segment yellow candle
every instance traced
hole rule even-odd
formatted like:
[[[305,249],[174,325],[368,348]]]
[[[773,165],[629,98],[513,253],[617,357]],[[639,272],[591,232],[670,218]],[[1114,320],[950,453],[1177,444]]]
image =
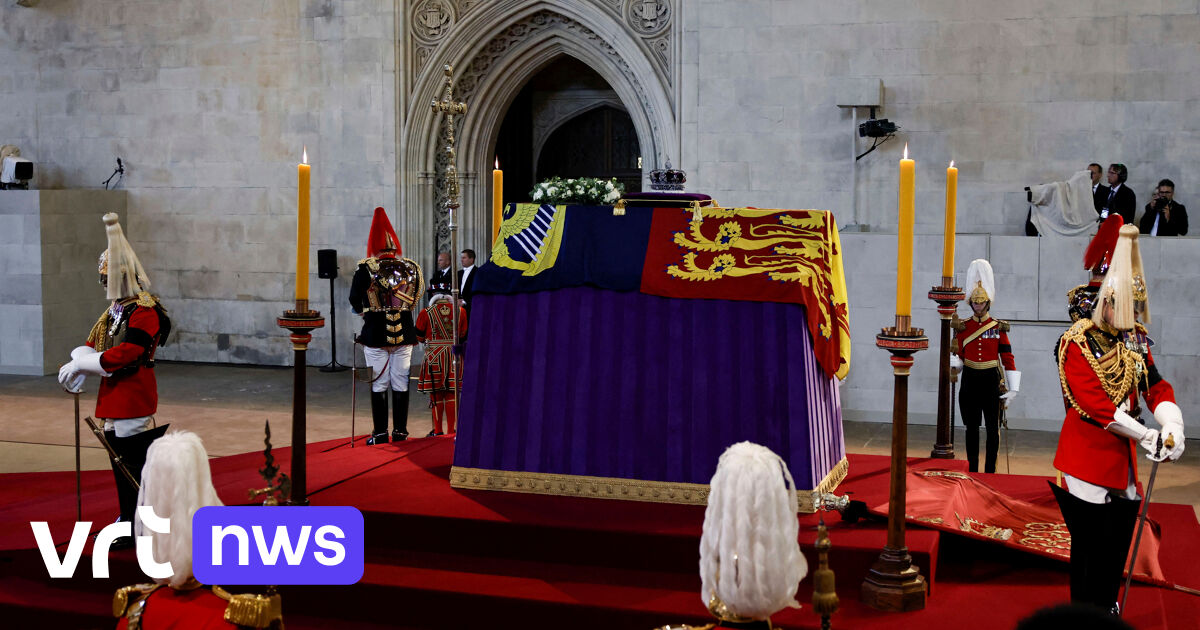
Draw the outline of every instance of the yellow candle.
[[[497,156],[493,173],[493,243],[496,241],[502,221],[503,187],[503,174],[498,165],[498,158]]]
[[[308,300],[309,265],[309,227],[310,205],[310,166],[307,162],[307,152],[305,147],[303,155],[303,162],[298,165],[298,208],[296,273],[295,296],[297,301]]]
[[[896,315],[901,316],[911,316],[912,259],[915,195],[915,162],[909,158],[906,144],[903,158],[899,164],[899,203],[897,292],[896,301]]]
[[[952,161],[947,169],[945,226],[944,231],[944,246],[942,272],[943,278],[952,278],[954,271],[955,243],[957,188],[958,170]]]

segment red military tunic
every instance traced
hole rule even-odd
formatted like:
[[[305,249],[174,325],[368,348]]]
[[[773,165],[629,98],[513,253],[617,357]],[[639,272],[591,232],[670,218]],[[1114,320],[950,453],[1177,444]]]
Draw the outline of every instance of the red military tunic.
[[[227,630],[239,628],[271,628],[282,627],[279,596],[263,596],[252,594],[231,594],[218,587],[202,587],[178,590],[167,586],[146,584],[120,588],[114,597],[113,615],[120,616],[116,630],[128,630],[131,626],[143,630]]]
[[[1055,468],[1078,479],[1107,488],[1127,488],[1131,469],[1136,480],[1136,446],[1131,439],[1107,430],[1118,404],[1128,398],[1131,406],[1136,405],[1138,393],[1142,393],[1151,411],[1164,401],[1176,402],[1172,386],[1159,376],[1149,349],[1145,346],[1144,368],[1132,375],[1127,394],[1113,400],[1085,351],[1089,352],[1102,370],[1114,367],[1123,360],[1130,361],[1135,353],[1126,350],[1122,340],[1100,331],[1090,319],[1083,319],[1071,327],[1060,342],[1060,377],[1069,405],[1062,428],[1054,462]],[[1145,330],[1139,326],[1135,337],[1144,340]],[[1137,371],[1136,360],[1128,369]]]
[[[97,397],[96,417],[107,419],[139,418],[155,414],[157,407],[157,388],[153,366],[147,364],[153,357],[159,341],[160,323],[157,301],[146,293],[136,297],[118,301],[121,313],[117,320],[127,320],[124,331],[113,346],[104,350],[100,359],[101,367],[112,375],[102,378]],[[115,327],[111,309],[96,327]],[[100,339],[95,329],[86,344],[91,347],[97,347]],[[99,330],[101,335],[111,334],[110,330]]]
[[[425,359],[421,369],[418,390],[424,393],[453,390],[456,384],[457,378],[452,347],[453,314],[451,304],[446,301],[441,301],[424,309],[419,315],[415,325],[418,339],[427,343]],[[467,329],[467,318],[466,311],[460,307],[459,312],[459,340],[464,339]]]
[[[972,317],[962,322],[962,329],[955,333],[957,352],[967,368],[978,369],[989,369],[1002,365],[1004,370],[1012,371],[1016,369],[1010,343],[1007,334],[1008,324],[985,316],[982,320]]]

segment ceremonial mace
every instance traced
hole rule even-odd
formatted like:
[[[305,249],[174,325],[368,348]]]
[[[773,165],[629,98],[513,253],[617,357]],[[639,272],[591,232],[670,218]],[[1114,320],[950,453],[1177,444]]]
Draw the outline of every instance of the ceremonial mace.
[[[922,329],[911,328],[911,315],[897,315],[895,327],[885,328],[877,336],[877,346],[890,352],[894,376],[894,392],[892,425],[889,503],[887,541],[879,557],[869,571],[862,585],[861,596],[864,603],[878,610],[897,612],[925,609],[927,590],[926,581],[914,564],[905,544],[906,487],[907,463],[907,419],[908,379],[915,353],[928,348],[929,340]]]
[[[459,345],[460,288],[457,273],[457,257],[458,251],[456,213],[459,207],[459,187],[456,163],[454,124],[454,115],[465,115],[467,111],[467,104],[453,100],[453,67],[447,63],[444,67],[445,82],[441,100],[434,99],[431,103],[433,113],[443,113],[447,131],[445,151],[448,161],[446,173],[446,199],[444,203],[448,217],[448,224],[451,240],[451,266],[450,271],[452,303],[452,349],[451,360],[455,370],[454,395],[454,411],[458,413],[459,391],[462,374],[458,359],[454,354]]]
[[[950,374],[949,357],[951,319],[956,315],[957,303],[965,298],[963,289],[954,285],[954,276],[942,276],[941,286],[932,287],[928,294],[929,298],[938,304],[937,311],[941,320],[940,335],[938,395],[938,409],[935,444],[929,457],[934,458],[954,459],[953,441],[953,407],[954,399],[952,379],[958,380]]]

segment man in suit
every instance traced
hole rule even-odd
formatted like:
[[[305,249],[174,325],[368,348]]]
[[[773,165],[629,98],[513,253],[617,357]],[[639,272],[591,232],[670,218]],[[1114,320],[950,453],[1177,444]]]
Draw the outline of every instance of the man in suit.
[[[1150,203],[1145,206],[1145,211],[1140,224],[1140,233],[1158,236],[1182,236],[1187,234],[1188,224],[1186,207],[1173,201],[1174,183],[1168,179],[1163,179],[1159,183],[1153,195]]]
[[[463,268],[458,271],[459,290],[462,306],[469,311],[471,298],[473,295],[473,286],[475,278],[475,266],[476,255],[473,249],[462,249],[460,260]]]
[[[440,252],[437,257],[437,269],[430,279],[428,291],[431,301],[434,295],[443,294],[449,295],[451,293],[450,256],[449,252]]]
[[[1097,163],[1092,163],[1088,166],[1091,176],[1093,197],[1095,210],[1099,214],[1102,209],[1106,207],[1107,198],[1110,191],[1109,187],[1101,183],[1103,172],[1103,167]]]
[[[1119,213],[1123,218],[1126,225],[1134,224],[1136,209],[1136,195],[1132,189],[1128,188],[1125,184],[1128,174],[1126,166],[1119,163],[1110,164],[1107,174],[1107,178],[1110,188],[1104,207],[1100,211],[1100,220],[1106,219],[1110,213]]]

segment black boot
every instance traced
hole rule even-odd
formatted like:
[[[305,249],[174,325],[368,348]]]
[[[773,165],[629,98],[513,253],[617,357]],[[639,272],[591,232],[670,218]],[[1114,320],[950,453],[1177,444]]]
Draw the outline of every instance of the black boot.
[[[409,390],[402,391],[392,391],[392,398],[393,430],[391,436],[393,441],[403,441],[407,439],[409,435],[407,431],[407,424],[409,400]]]
[[[979,472],[979,425],[973,426],[967,425],[965,428],[965,447],[969,468],[969,472]]]
[[[1098,568],[1094,573],[1095,579],[1089,590],[1095,594],[1094,605],[1105,610],[1114,610],[1118,604],[1120,592],[1124,582],[1124,575],[1140,509],[1141,501],[1113,497],[1110,503],[1104,505],[1104,547],[1098,551],[1101,555],[1094,561]]]
[[[132,477],[140,484],[142,470],[145,464],[148,450],[153,441],[165,434],[169,425],[164,425],[123,438],[117,436],[115,431],[106,431],[104,436]],[[118,521],[133,523],[138,497],[138,489],[122,472],[115,461],[111,461],[119,500],[120,514]],[[121,549],[133,547],[133,537],[122,537],[115,540],[112,548]]]
[[[376,392],[372,391],[371,396],[372,415],[373,425],[372,436],[366,441],[367,445],[388,444],[387,421],[388,403],[387,392]]]
[[[1094,579],[1092,575],[1095,569],[1092,565],[1096,552],[1097,542],[1103,532],[1103,525],[1099,519],[1104,506],[1090,503],[1072,495],[1065,489],[1050,482],[1051,489],[1059,506],[1071,538],[1070,559],[1070,598],[1073,603],[1092,603],[1093,598],[1090,592],[1090,587]]]

